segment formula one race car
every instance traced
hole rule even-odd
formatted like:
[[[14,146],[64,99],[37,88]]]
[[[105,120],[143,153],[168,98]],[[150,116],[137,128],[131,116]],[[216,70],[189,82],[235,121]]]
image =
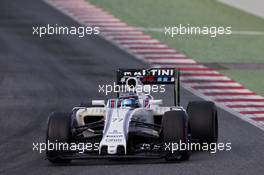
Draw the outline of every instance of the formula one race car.
[[[74,159],[78,159],[107,158],[116,160],[120,158],[124,159],[133,158],[164,158],[168,161],[188,160],[191,152],[189,149],[178,149],[177,144],[188,144],[192,142],[199,143],[216,143],[218,136],[218,130],[217,109],[213,102],[205,101],[197,101],[189,102],[187,110],[180,106],[180,90],[179,71],[171,68],[153,68],[151,69],[123,69],[117,71],[117,83],[126,90],[117,94],[117,98],[109,99],[105,104],[105,100],[93,100],[73,108],[71,112],[67,113],[59,112],[54,112],[49,116],[46,142],[48,146],[46,150],[47,159],[53,163],[67,163]],[[148,93],[138,90],[140,86],[149,87],[156,85],[170,85],[174,85],[174,105],[168,106],[162,106],[163,101],[160,99],[155,99]]]

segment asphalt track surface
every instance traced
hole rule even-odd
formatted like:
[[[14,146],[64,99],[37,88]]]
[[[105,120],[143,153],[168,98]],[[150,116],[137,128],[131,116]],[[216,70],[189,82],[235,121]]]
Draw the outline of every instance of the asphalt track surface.
[[[91,37],[83,38],[63,36],[55,36],[40,38],[32,35],[32,26],[51,24],[57,24],[78,26],[78,24],[41,1],[31,0],[1,0],[0,5],[0,115],[0,134],[0,174],[25,174],[29,175],[42,174],[118,174],[144,174],[148,175],[161,174],[262,174],[264,170],[264,133],[259,129],[239,119],[224,111],[219,109],[219,122],[220,142],[232,142],[232,150],[228,152],[224,151],[213,154],[206,152],[194,153],[189,162],[175,163],[166,163],[162,160],[112,161],[102,160],[75,161],[69,166],[54,166],[45,159],[45,155],[32,151],[32,142],[43,142],[45,138],[46,123],[48,114],[55,110],[63,111],[68,110],[83,100],[96,97],[105,98],[103,94],[98,94],[98,84],[111,83],[114,79],[114,71],[119,67],[126,68],[147,66],[99,37]],[[191,100],[199,99],[182,88],[182,102],[184,106]]]

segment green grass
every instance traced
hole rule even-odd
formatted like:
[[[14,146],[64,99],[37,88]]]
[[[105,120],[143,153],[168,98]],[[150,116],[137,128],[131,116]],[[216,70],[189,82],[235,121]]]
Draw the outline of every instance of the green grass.
[[[189,24],[192,26],[232,26],[232,31],[264,31],[264,20],[236,9],[227,6],[217,2],[214,0],[164,0],[160,1],[146,0],[88,0],[92,3],[108,11],[125,22],[132,26],[147,28],[163,28],[166,26],[176,26],[180,24],[186,25]],[[178,36],[174,38],[169,37],[160,32],[145,32],[147,33],[181,52],[186,54],[196,60],[203,62],[257,63],[264,63],[264,36],[246,35],[231,35],[219,36],[215,38],[210,38],[209,36],[193,35]],[[227,74],[244,84],[251,89],[255,90],[264,95],[264,91],[259,91],[259,89],[264,88],[263,84],[258,83],[252,84],[252,78],[248,76],[243,76],[249,72],[260,77],[264,77],[264,71],[249,71],[245,70],[241,71],[234,71],[223,71]]]

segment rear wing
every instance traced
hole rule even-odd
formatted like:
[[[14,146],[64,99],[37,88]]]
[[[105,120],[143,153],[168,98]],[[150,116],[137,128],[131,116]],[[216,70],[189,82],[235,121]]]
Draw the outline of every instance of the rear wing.
[[[118,69],[117,72],[117,84],[125,84],[127,79],[132,77],[136,77],[140,79],[140,80],[143,85],[147,84],[151,85],[152,84],[169,84],[174,85],[174,105],[176,106],[180,106],[180,71],[173,68],[151,68],[149,69]]]

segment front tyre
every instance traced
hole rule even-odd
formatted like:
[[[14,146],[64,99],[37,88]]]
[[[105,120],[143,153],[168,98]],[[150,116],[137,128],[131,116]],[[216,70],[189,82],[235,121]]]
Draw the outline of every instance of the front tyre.
[[[166,111],[164,115],[162,121],[162,131],[161,129],[162,136],[165,146],[165,150],[166,154],[165,159],[169,161],[175,161],[188,160],[190,156],[190,151],[187,146],[189,142],[188,138],[188,134],[189,128],[188,119],[187,115],[185,111]],[[181,150],[179,150],[180,146],[180,144],[184,144],[185,145],[185,149]],[[174,145],[177,144],[178,146],[178,150],[172,150],[173,145]],[[166,145],[170,145],[169,149],[168,151],[168,147],[166,151]]]
[[[46,144],[48,147],[48,143],[55,143],[53,144],[60,143],[67,144],[70,142],[71,132],[71,117],[70,113],[57,112],[53,112],[49,117],[48,122],[47,135],[46,140]],[[53,163],[70,163],[72,159],[65,159],[61,157],[64,153],[62,146],[58,149],[54,149],[52,150],[46,149],[46,155],[48,160]]]
[[[196,141],[194,142],[206,143],[210,144],[211,143],[216,143],[218,138],[218,122],[217,111],[216,107],[214,103],[209,101],[193,101],[188,104],[187,111],[188,114],[190,119],[190,123],[192,140]]]

